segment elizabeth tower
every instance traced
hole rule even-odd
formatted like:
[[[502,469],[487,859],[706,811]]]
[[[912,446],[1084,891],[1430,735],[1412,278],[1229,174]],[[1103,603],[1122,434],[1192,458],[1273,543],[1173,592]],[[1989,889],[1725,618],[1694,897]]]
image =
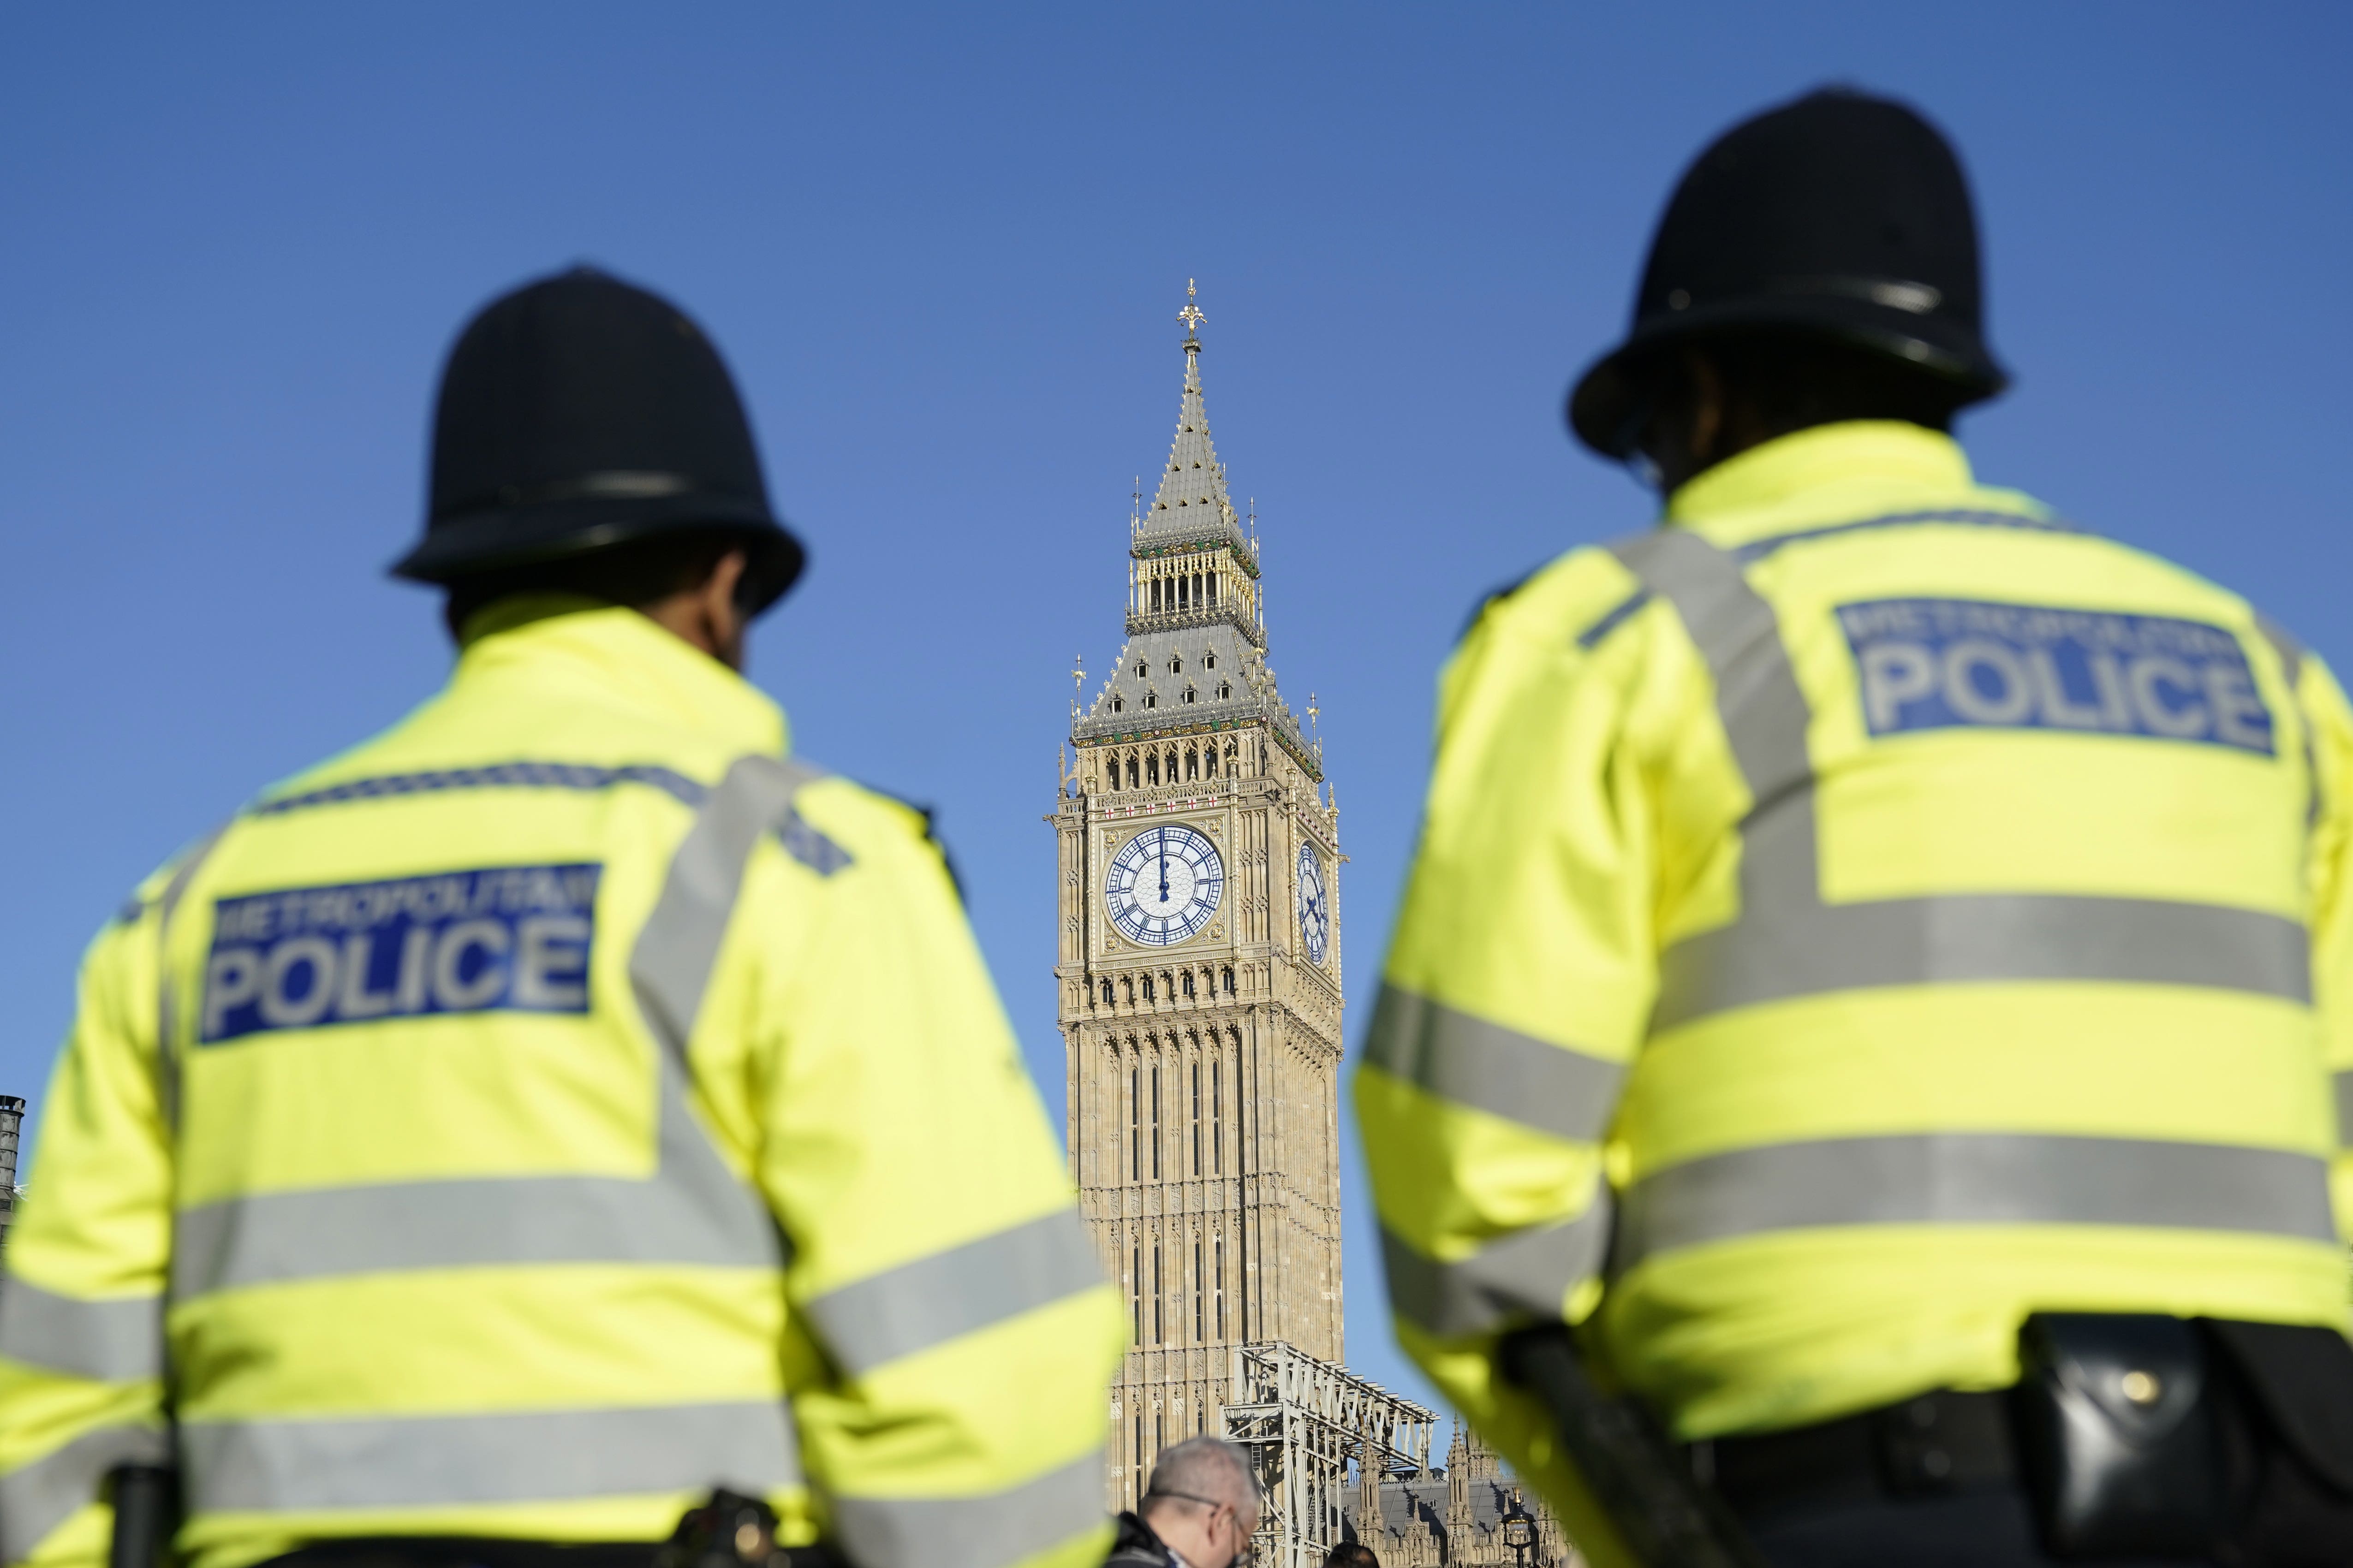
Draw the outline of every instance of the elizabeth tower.
[[[1131,518],[1124,647],[1107,682],[1072,721],[1073,759],[1053,816],[1060,853],[1059,1018],[1066,1045],[1068,1133],[1073,1173],[1102,1260],[1128,1298],[1132,1343],[1111,1401],[1111,1505],[1132,1508],[1158,1448],[1200,1432],[1217,1433],[1240,1343],[1278,1340],[1329,1363],[1343,1355],[1335,1079],[1343,1047],[1336,807],[1323,779],[1320,751],[1280,697],[1268,656],[1255,527],[1246,533],[1210,439],[1200,381],[1199,312],[1187,291],[1184,384],[1176,435],[1149,509]]]

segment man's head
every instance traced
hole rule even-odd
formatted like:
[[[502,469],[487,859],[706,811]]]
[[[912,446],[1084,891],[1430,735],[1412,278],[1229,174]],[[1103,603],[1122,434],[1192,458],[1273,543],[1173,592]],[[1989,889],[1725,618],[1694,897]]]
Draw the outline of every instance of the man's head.
[[[1569,420],[1579,439],[1608,456],[1648,460],[1668,489],[1740,450],[1794,430],[1842,419],[1887,417],[1944,429],[1959,408],[2000,392],[2008,379],[1984,343],[1975,213],[1957,159],[1939,132],[1908,106],[1848,90],[1820,91],[1751,119],[1724,134],[1684,174],[1655,235],[1627,340],[1585,373],[1570,397]]]
[[[1149,1485],[1139,1505],[1139,1514],[1160,1540],[1179,1554],[1191,1568],[1227,1568],[1245,1552],[1260,1521],[1261,1501],[1256,1480],[1240,1448],[1221,1439],[1202,1435],[1162,1450],[1155,1462]]]
[[[526,286],[487,305],[462,331],[444,368],[435,423],[427,536],[393,571],[448,590],[448,619],[454,634],[490,604],[524,593],[563,593],[638,608],[730,664],[740,664],[743,626],[790,587],[806,559],[798,541],[774,518],[742,402],[716,350],[691,320],[661,298],[583,267]]]
[[[1323,1568],[1380,1568],[1378,1558],[1370,1547],[1360,1542],[1345,1542],[1332,1546],[1324,1561]]]

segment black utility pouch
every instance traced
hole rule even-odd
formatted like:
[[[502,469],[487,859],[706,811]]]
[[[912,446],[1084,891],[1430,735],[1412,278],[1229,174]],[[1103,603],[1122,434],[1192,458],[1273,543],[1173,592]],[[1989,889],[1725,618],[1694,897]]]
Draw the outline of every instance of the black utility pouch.
[[[2159,1315],[2040,1313],[2029,1318],[2020,1336],[2021,1375],[2013,1413],[2021,1469],[2045,1549],[2056,1558],[2212,1558],[2230,1531],[2221,1440],[2204,1343],[2189,1321]]]
[[[2211,1351],[2217,1389],[2226,1394],[2222,1411],[2239,1517],[2234,1534],[2240,1563],[2250,1568],[2339,1568],[2353,1562],[2353,1347],[2336,1329],[2219,1320],[2200,1320]]]

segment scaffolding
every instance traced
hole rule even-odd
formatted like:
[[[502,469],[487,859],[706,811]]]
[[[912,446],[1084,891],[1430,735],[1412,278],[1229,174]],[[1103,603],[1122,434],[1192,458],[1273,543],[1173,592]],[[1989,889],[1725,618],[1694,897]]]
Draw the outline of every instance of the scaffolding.
[[[1266,1500],[1254,1546],[1258,1568],[1319,1568],[1325,1552],[1341,1539],[1343,1505],[1350,1460],[1367,1461],[1382,1469],[1428,1469],[1435,1414],[1335,1364],[1309,1356],[1284,1342],[1262,1342],[1235,1347],[1229,1395],[1222,1412],[1223,1436],[1248,1451]]]

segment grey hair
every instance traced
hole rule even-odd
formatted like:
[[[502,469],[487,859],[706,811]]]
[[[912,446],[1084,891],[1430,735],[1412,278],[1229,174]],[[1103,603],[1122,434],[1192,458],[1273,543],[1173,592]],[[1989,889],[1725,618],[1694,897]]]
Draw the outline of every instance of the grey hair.
[[[1241,1448],[1218,1436],[1203,1435],[1186,1439],[1162,1451],[1156,1458],[1145,1496],[1182,1497],[1186,1494],[1257,1510],[1262,1504],[1256,1478]]]

